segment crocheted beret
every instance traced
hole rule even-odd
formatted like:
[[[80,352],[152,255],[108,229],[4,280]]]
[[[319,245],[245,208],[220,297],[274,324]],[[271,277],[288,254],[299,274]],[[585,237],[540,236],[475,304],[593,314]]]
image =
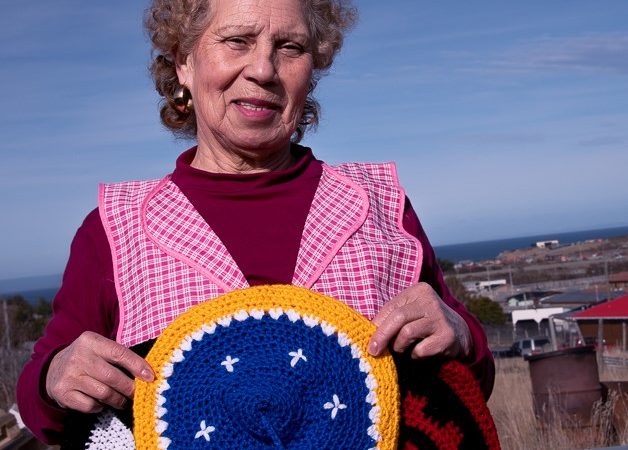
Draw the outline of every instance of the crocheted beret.
[[[311,449],[396,449],[399,433],[399,394],[396,369],[391,355],[374,358],[367,353],[367,344],[376,327],[357,312],[336,300],[303,288],[276,285],[256,287],[235,291],[192,308],[172,322],[157,340],[146,359],[155,370],[156,379],[149,383],[137,381],[133,408],[136,449]]]

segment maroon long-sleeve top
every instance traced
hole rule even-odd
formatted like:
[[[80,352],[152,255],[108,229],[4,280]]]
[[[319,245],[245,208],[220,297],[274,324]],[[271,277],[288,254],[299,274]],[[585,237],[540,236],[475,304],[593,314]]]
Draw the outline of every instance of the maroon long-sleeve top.
[[[245,276],[250,285],[281,283],[291,283],[301,237],[308,211],[322,172],[321,162],[315,159],[309,149],[294,145],[293,154],[298,162],[287,170],[250,174],[220,174],[210,173],[190,167],[196,149],[187,150],[178,158],[172,179],[221,239]],[[66,412],[46,396],[45,377],[50,360],[60,350],[71,343],[82,333],[89,330],[115,340],[117,330],[119,307],[115,288],[111,252],[98,210],[94,210],[86,218],[74,237],[62,285],[53,302],[53,317],[40,340],[36,343],[31,361],[26,365],[18,383],[17,393],[20,412],[25,423],[39,439],[51,443],[58,442]],[[473,345],[471,354],[466,361],[479,381],[486,397],[491,393],[494,379],[494,364],[481,325],[449,292],[429,241],[410,203],[406,201],[403,222],[404,229],[419,240],[424,250],[420,280],[431,285],[447,305],[463,317],[470,329]]]

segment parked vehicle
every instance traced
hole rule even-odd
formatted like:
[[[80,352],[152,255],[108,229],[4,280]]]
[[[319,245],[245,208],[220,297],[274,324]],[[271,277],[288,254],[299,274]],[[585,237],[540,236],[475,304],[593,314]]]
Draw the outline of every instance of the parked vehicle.
[[[539,337],[527,338],[516,340],[512,345],[512,349],[514,354],[525,357],[526,356],[539,353],[542,353],[549,350],[550,346],[550,341],[548,337],[544,336]]]
[[[539,337],[526,338],[517,340],[509,347],[492,348],[492,353],[494,358],[524,357],[529,355],[541,353],[550,350],[550,339],[545,336],[537,336]]]

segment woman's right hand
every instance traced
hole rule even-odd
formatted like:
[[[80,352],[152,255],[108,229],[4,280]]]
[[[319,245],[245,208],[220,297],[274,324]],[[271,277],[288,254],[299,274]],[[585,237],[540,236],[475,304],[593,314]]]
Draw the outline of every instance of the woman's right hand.
[[[50,364],[46,378],[46,391],[49,397],[62,407],[88,413],[100,412],[105,405],[118,409],[124,408],[134,392],[134,381],[122,369],[134,376],[148,382],[153,381],[154,377],[152,369],[145,360],[127,348],[94,332],[85,331],[73,343],[55,355]]]

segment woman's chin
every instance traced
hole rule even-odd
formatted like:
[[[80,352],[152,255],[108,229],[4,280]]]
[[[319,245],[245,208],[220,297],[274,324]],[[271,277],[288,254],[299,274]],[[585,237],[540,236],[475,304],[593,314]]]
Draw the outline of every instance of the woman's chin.
[[[285,151],[288,152],[290,147],[290,135],[267,134],[253,131],[251,133],[243,132],[225,142],[225,147],[242,151],[249,153],[260,154],[272,154]]]

